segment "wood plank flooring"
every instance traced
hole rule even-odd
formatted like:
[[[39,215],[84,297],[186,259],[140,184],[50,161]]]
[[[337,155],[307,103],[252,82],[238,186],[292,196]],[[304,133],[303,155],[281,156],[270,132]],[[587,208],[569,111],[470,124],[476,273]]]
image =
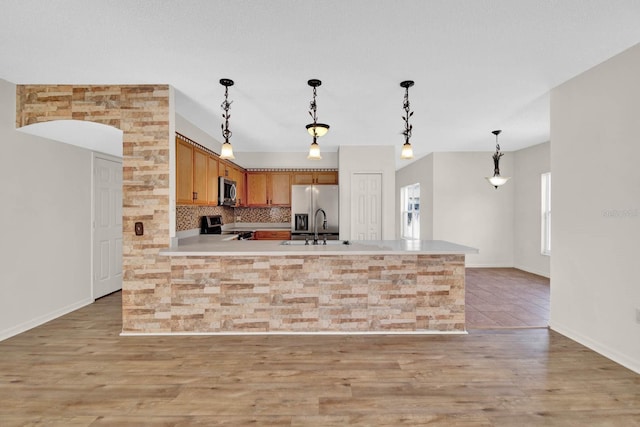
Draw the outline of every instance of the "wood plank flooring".
[[[547,278],[512,268],[466,268],[466,325],[468,329],[524,328],[539,327],[547,327],[549,322],[550,284]]]
[[[640,376],[548,329],[473,331],[468,335],[442,336],[257,336],[235,337],[187,336],[121,337],[121,296],[118,292],[79,310],[0,343],[0,427],[35,425],[58,426],[245,426],[389,426],[410,425],[461,426],[640,426]]]

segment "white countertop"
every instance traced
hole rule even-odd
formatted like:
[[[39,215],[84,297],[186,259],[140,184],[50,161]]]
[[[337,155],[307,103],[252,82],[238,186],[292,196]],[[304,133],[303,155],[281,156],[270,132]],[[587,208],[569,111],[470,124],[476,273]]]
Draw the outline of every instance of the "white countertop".
[[[169,256],[271,256],[294,255],[376,255],[421,254],[471,254],[478,253],[477,249],[445,241],[437,240],[414,241],[408,240],[364,241],[350,241],[351,245],[337,244],[335,240],[327,245],[304,245],[304,241],[298,241],[293,245],[281,245],[282,241],[272,240],[223,240],[229,235],[199,235],[179,240],[181,241],[177,247],[161,250],[159,254]]]

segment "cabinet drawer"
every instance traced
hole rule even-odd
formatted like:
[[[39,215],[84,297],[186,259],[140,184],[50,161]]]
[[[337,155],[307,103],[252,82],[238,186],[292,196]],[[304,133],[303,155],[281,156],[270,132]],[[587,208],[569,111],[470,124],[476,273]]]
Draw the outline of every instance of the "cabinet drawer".
[[[282,230],[257,230],[254,234],[254,240],[290,240],[291,236],[290,231]]]

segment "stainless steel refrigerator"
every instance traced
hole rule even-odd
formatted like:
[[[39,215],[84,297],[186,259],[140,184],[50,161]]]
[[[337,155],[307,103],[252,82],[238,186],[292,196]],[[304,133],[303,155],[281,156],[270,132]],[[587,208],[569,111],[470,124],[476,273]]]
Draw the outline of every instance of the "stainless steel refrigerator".
[[[291,195],[292,198],[291,225],[292,240],[300,240],[311,237],[314,233],[314,220],[317,227],[319,237],[325,236],[330,240],[337,240],[339,236],[339,185],[293,185]],[[326,218],[326,229],[323,225]]]

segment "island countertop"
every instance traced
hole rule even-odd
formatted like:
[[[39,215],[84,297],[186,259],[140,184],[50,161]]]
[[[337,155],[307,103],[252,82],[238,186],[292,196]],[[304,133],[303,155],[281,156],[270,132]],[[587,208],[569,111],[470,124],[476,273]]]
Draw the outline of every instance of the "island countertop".
[[[389,255],[430,254],[473,254],[478,253],[478,249],[441,240],[388,240],[366,241],[349,241],[349,245],[334,241],[328,241],[328,245],[304,245],[304,242],[296,241],[295,244],[283,245],[281,241],[268,240],[248,241],[222,241],[213,236],[207,235],[199,235],[180,240],[179,246],[162,250],[159,254],[169,256],[266,256],[309,255]]]

